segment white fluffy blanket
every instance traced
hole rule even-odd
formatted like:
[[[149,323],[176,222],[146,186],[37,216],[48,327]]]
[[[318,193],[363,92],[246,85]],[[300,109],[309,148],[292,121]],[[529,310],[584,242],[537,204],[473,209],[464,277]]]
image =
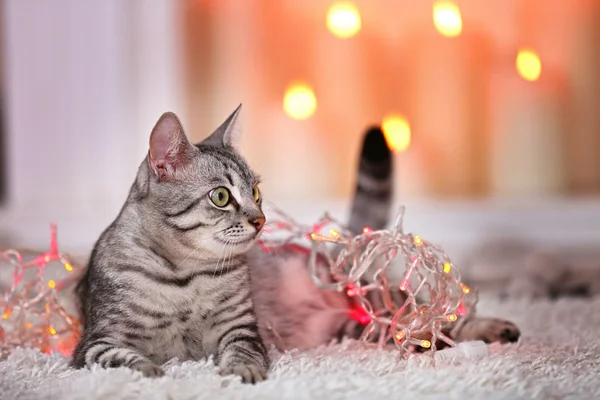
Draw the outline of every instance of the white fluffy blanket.
[[[351,341],[338,345],[328,346],[304,353],[273,354],[273,367],[268,381],[253,386],[241,384],[236,378],[218,376],[211,361],[168,363],[165,377],[153,380],[144,378],[126,369],[103,370],[99,369],[74,371],[67,366],[68,360],[57,354],[45,355],[33,350],[16,349],[7,360],[0,362],[0,399],[287,399],[568,399],[600,399],[600,297],[590,300],[561,300],[557,302],[515,300],[501,303],[482,297],[478,309],[481,314],[511,319],[522,329],[522,339],[517,345],[490,345],[490,357],[476,361],[457,360],[434,364],[424,356],[408,361],[399,360],[396,351],[381,351],[365,349],[360,343]]]

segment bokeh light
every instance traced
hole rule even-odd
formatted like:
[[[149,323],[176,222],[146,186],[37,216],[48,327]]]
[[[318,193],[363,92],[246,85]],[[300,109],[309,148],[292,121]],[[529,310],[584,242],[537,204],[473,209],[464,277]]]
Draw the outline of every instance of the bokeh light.
[[[312,116],[316,110],[317,106],[317,102],[316,97],[311,87],[305,84],[294,84],[289,86],[285,93],[283,103],[283,107],[286,114],[292,118],[299,120],[305,120]]]
[[[349,38],[357,34],[361,28],[361,17],[358,9],[354,4],[347,2],[337,2],[331,6],[327,14],[327,26],[330,32],[336,36],[342,38]]]
[[[460,11],[457,5],[450,1],[436,1],[433,6],[433,18],[434,24],[439,33],[447,37],[456,37],[460,35],[462,31],[462,19]]]
[[[528,81],[535,81],[539,78],[542,69],[540,57],[533,50],[527,49],[521,49],[518,53],[516,60],[516,67],[519,74],[522,78]]]
[[[381,125],[387,145],[392,151],[396,153],[404,151],[409,147],[411,139],[411,131],[409,122],[404,116],[397,114],[392,114],[384,118]]]

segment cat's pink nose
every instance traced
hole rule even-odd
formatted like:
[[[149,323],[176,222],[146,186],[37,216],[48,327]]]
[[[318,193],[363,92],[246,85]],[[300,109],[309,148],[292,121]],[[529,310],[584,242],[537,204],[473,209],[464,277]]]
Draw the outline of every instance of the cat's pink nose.
[[[260,217],[252,219],[253,218],[249,219],[249,223],[256,228],[257,231],[260,231],[263,227],[266,221],[266,218],[263,216]]]

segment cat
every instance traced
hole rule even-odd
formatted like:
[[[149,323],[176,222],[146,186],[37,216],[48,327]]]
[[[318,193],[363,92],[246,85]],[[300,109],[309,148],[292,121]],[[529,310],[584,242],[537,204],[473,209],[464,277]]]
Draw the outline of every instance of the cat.
[[[263,251],[257,247],[250,250],[248,256],[255,309],[259,323],[261,335],[267,345],[274,345],[281,350],[300,349],[304,350],[338,341],[345,337],[358,339],[365,328],[353,317],[353,302],[344,293],[320,288],[313,282],[308,270],[309,251],[293,245]],[[365,133],[359,163],[357,184],[347,228],[352,232],[360,233],[365,226],[375,230],[384,229],[389,221],[389,213],[393,198],[393,159],[380,127],[372,127]],[[520,331],[514,323],[500,319],[472,316],[467,318],[457,332],[451,331],[451,324],[444,332],[456,341],[481,340],[487,343],[496,342],[516,342],[520,336]],[[321,260],[316,266],[320,281],[333,282],[328,265]],[[398,308],[404,303],[405,295],[397,287],[391,292],[392,299]],[[375,292],[370,292],[367,299],[379,310],[383,301]],[[435,343],[440,349],[445,343]]]
[[[247,264],[244,254],[255,242],[265,223],[258,177],[234,148],[240,105],[215,132],[197,145],[190,143],[177,116],[169,112],[162,115],[151,132],[148,154],[141,164],[124,206],[115,220],[101,235],[94,247],[86,271],[77,287],[84,328],[82,336],[75,349],[71,363],[73,367],[80,368],[97,363],[104,367],[129,367],[149,377],[163,376],[164,372],[160,365],[176,356],[180,360],[194,360],[213,355],[222,375],[239,375],[243,382],[255,383],[266,378],[270,360],[258,329],[251,296]]]
[[[265,348],[273,345],[281,350],[314,348],[345,337],[359,338],[363,327],[351,317],[352,303],[343,293],[317,288],[308,272],[308,253],[301,248],[287,247],[265,253],[255,242],[265,222],[257,177],[235,149],[239,107],[218,129],[202,142],[194,146],[190,144],[177,117],[169,112],[161,117],[151,133],[149,154],[142,163],[123,210],[96,243],[86,272],[78,286],[85,331],[73,355],[72,366],[79,368],[97,363],[104,367],[128,366],[150,377],[165,374],[159,365],[173,357],[186,360],[214,355],[222,374],[232,373],[241,376],[243,382],[256,382],[266,378],[269,362]],[[381,129],[373,128],[365,135],[359,165],[358,182],[348,227],[358,233],[364,225],[380,230],[386,225],[392,198],[392,159]],[[471,317],[453,338],[457,340],[516,341],[521,334],[512,322],[490,318]],[[327,266],[321,262],[316,266],[322,280],[331,280]],[[397,303],[402,301],[402,292],[392,293]],[[222,340],[232,345],[229,349],[218,345]],[[228,247],[227,240],[237,243]]]

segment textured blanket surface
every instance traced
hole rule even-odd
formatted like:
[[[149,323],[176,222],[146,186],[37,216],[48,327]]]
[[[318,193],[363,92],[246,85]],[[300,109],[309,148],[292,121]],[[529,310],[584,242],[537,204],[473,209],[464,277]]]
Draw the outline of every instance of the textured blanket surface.
[[[68,360],[57,354],[45,355],[33,350],[18,349],[0,364],[0,399],[384,399],[600,399],[600,297],[585,300],[565,299],[556,302],[515,300],[501,302],[482,296],[478,308],[479,314],[510,319],[522,329],[522,338],[518,344],[490,345],[490,356],[476,361],[457,359],[436,363],[424,355],[406,361],[398,359],[398,352],[369,349],[353,340],[308,351],[283,354],[272,351],[273,365],[269,380],[255,385],[244,385],[236,378],[219,376],[211,361],[185,362],[172,361],[166,365],[166,376],[159,379],[148,379],[124,368],[108,370],[98,368],[76,371],[68,368]]]

